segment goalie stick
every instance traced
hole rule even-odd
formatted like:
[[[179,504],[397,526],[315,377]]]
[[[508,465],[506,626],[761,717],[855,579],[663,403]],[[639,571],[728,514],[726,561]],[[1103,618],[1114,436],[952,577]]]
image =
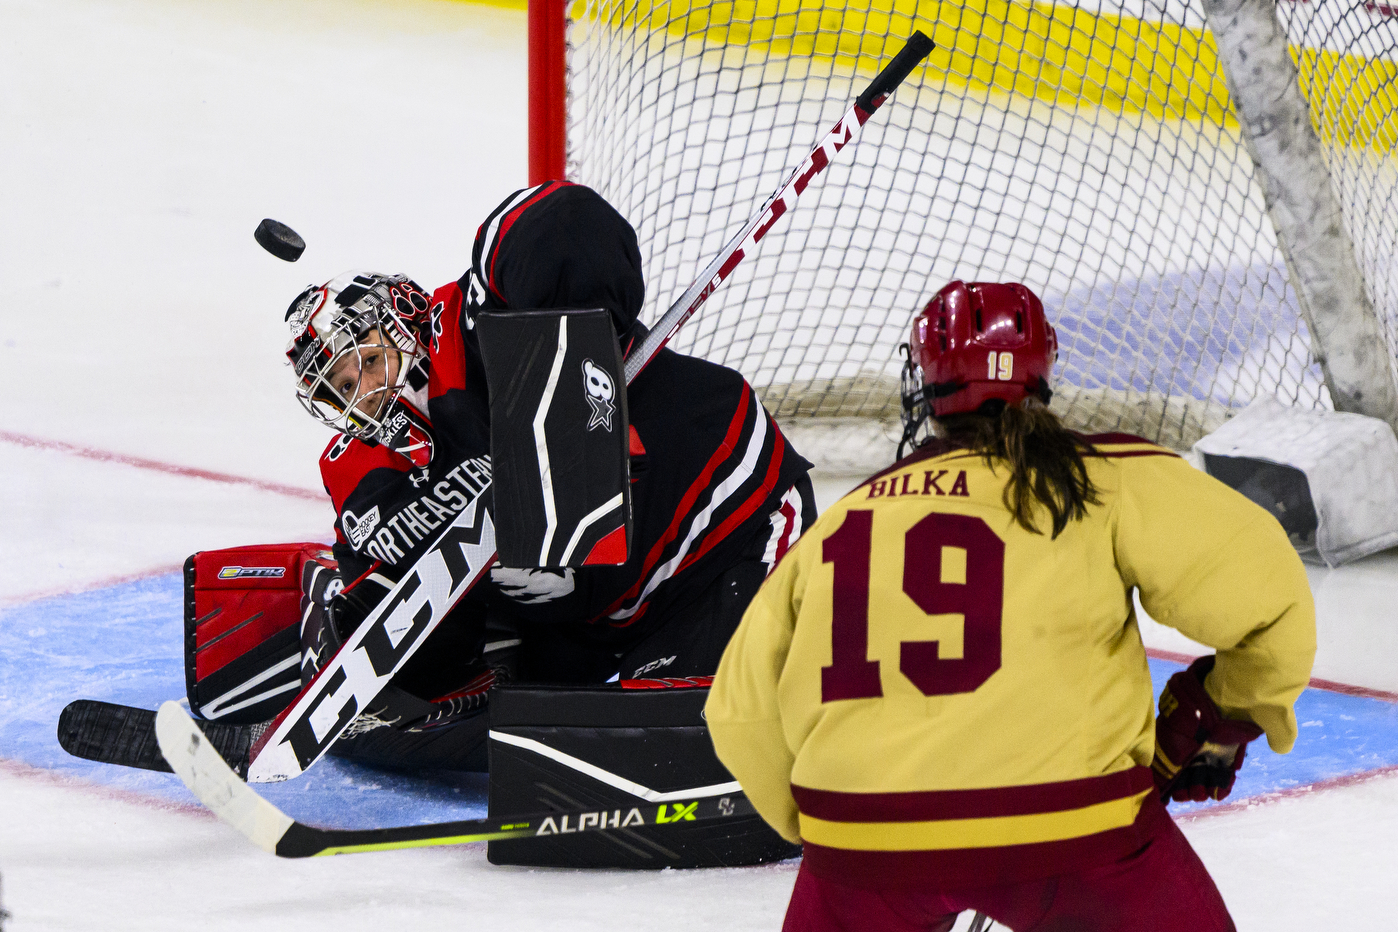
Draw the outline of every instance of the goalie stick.
[[[743,794],[732,791],[722,796],[663,794],[680,798],[658,802],[643,802],[631,807],[595,808],[374,829],[338,829],[313,827],[292,819],[256,793],[231,769],[208,738],[177,702],[167,701],[155,715],[155,731],[162,755],[191,792],[221,819],[264,850],[282,857],[294,858],[545,837],[582,832],[605,831],[748,816],[756,812]]]
[[[362,709],[366,708],[453,606],[495,561],[494,528],[486,484],[361,624],[327,664],[252,746],[248,775],[249,782],[271,782],[294,778],[319,759]],[[734,238],[723,248],[627,358],[624,374],[628,385],[798,199],[814,177],[828,166],[832,157],[858,137],[861,127],[934,46],[924,34],[915,31],[904,47],[874,79],[835,126]],[[476,467],[488,475],[488,464],[481,460]]]
[[[156,711],[95,700],[79,699],[68,704],[61,713],[57,728],[57,738],[61,747],[73,756],[102,763],[162,772],[172,772],[160,751],[155,733]],[[234,725],[201,720],[198,724],[206,738],[232,768],[241,772],[246,770],[250,745],[265,725]]]

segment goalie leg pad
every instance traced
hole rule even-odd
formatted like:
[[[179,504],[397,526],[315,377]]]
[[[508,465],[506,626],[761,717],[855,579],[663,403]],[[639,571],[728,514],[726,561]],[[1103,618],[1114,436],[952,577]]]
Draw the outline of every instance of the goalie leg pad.
[[[759,559],[748,559],[729,567],[705,589],[667,614],[663,625],[620,657],[620,678],[709,676],[716,673],[722,655],[749,604],[765,579],[768,566]]]
[[[596,807],[624,826],[629,820],[634,827],[625,831],[579,833],[564,821],[553,826],[557,837],[490,842],[487,858],[495,864],[597,868],[732,867],[793,858],[801,849],[781,839],[756,815],[712,822],[684,822],[685,803],[742,792],[715,755],[701,712],[709,690],[704,686],[686,684],[668,688],[626,689],[613,686],[573,687],[502,687],[492,700],[489,807],[492,814]],[[642,802],[674,801],[675,823],[648,825],[632,809]]]

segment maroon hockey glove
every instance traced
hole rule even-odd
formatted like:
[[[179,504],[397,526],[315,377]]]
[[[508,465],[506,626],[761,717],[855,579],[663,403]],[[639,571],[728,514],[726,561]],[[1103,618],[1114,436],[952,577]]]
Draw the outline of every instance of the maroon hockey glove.
[[[1211,655],[1196,659],[1187,669],[1172,675],[1161,694],[1156,729],[1156,747],[1152,767],[1155,784],[1163,800],[1188,801],[1220,800],[1228,797],[1243,762],[1247,743],[1262,735],[1262,730],[1253,723],[1225,718],[1204,687],[1204,680],[1215,664],[1215,656]]]

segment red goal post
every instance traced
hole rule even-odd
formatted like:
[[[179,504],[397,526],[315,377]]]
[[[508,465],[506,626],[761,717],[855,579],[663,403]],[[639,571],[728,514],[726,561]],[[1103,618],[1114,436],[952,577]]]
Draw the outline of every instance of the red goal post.
[[[566,56],[567,0],[529,0],[528,5],[528,118],[528,183],[532,186],[551,180],[566,180]]]

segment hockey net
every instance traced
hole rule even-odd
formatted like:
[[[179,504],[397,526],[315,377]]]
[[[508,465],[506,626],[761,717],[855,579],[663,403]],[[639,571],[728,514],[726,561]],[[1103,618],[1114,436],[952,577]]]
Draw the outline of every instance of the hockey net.
[[[712,5],[658,0],[579,0],[568,9],[567,156],[568,177],[599,189],[638,229],[647,276],[647,320],[657,318],[915,28],[930,34],[939,48],[867,126],[858,146],[844,154],[677,338],[675,347],[742,370],[801,450],[827,468],[860,472],[888,462],[897,433],[899,352],[913,314],[949,279],[1023,281],[1041,294],[1061,340],[1054,407],[1072,426],[1092,431],[1123,430],[1183,449],[1261,395],[1310,409],[1330,402],[1200,6],[1202,0],[1049,3],[970,0],[963,4],[870,0],[746,0]],[[1280,11],[1372,301],[1385,322],[1390,359],[1398,320],[1398,175],[1395,171],[1398,23],[1383,8],[1282,0]]]

